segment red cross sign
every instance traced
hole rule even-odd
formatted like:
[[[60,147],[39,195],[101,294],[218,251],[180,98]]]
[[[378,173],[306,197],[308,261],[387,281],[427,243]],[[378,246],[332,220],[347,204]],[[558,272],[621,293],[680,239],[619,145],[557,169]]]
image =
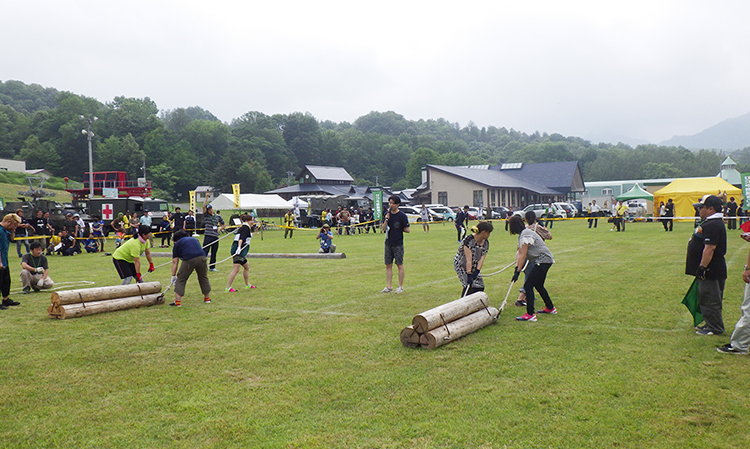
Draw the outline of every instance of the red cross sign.
[[[102,204],[102,218],[106,220],[111,220],[113,217],[113,204],[109,203],[111,204]]]

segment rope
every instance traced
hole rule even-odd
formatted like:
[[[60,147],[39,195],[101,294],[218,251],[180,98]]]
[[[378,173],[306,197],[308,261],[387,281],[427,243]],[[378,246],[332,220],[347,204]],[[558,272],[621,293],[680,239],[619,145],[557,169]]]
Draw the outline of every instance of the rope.
[[[496,275],[504,271],[510,267],[515,264],[515,261],[507,265],[503,268],[496,272],[488,274],[482,274],[482,277],[487,277]]]

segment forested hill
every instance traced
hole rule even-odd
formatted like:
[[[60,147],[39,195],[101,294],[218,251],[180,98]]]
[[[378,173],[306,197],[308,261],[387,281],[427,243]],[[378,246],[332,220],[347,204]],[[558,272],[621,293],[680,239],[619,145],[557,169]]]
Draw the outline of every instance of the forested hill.
[[[427,163],[454,165],[579,160],[585,181],[716,175],[724,155],[711,151],[693,152],[683,148],[651,145],[632,147],[626,145],[594,144],[580,138],[556,134],[524,133],[501,127],[478,128],[471,122],[465,126],[442,119],[408,120],[394,112],[372,112],[352,122],[335,123],[298,112],[272,115],[251,111],[225,124],[209,112],[197,106],[160,112],[155,102],[148,98],[117,97],[104,104],[93,98],[17,81],[0,82],[0,157],[27,160],[27,168],[45,168],[57,175],[80,180],[88,167],[87,141],[81,130],[86,124],[81,115],[99,118],[94,123],[94,170],[126,170],[132,178],[142,176],[141,168],[145,157],[147,177],[157,188],[159,197],[173,198],[199,185],[213,185],[230,192],[230,183],[241,182],[242,192],[261,192],[288,184],[304,164],[343,166],[361,184],[391,185],[395,189],[412,188],[421,184],[420,168]],[[739,163],[750,163],[750,158],[740,158]],[[749,147],[742,154],[750,154]]]

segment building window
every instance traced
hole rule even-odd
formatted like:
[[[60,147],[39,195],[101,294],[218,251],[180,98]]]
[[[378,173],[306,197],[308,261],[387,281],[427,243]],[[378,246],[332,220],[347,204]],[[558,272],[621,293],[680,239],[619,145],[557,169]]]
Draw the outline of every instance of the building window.
[[[442,191],[444,192],[438,192],[438,203],[443,204],[441,205],[447,206],[448,204],[448,192]]]
[[[495,189],[490,191],[491,195],[491,199],[490,204],[491,206],[495,206],[497,205],[496,198],[496,193]]]
[[[603,190],[602,188],[602,195],[612,195],[613,193],[613,189],[608,188],[604,188]]]
[[[483,194],[482,196],[483,191],[481,190],[474,190],[473,193],[473,206],[476,207],[482,207],[483,205]]]

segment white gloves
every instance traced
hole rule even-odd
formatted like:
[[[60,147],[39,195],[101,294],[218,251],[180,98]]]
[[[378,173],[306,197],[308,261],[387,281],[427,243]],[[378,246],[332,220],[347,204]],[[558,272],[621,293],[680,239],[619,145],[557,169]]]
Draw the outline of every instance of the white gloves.
[[[44,272],[44,268],[42,267],[37,267],[35,270],[36,273],[39,274],[43,274]]]
[[[177,276],[171,276],[171,285],[175,285],[177,280]]]
[[[37,285],[39,288],[43,288],[44,284],[44,279],[40,279],[37,283]]]

